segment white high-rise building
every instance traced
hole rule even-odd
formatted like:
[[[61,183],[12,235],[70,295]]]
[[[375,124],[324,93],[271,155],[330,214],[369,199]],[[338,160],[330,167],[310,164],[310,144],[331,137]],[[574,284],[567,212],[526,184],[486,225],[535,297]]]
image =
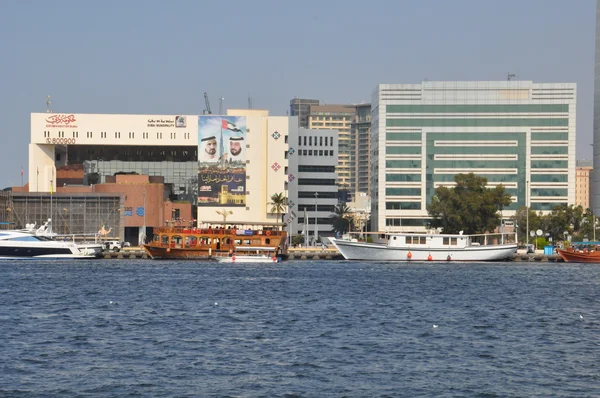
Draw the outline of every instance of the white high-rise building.
[[[503,210],[503,218],[511,217],[520,207],[527,206],[536,211],[550,211],[556,205],[572,205],[575,201],[576,83],[535,83],[530,81],[509,80],[505,81],[473,81],[465,82],[445,81],[416,84],[381,84],[374,90],[372,103],[371,152],[371,227],[373,231],[424,231],[429,223],[427,207],[439,186],[453,186],[455,174],[472,173],[487,178],[489,188],[502,184],[513,199],[513,203]]]

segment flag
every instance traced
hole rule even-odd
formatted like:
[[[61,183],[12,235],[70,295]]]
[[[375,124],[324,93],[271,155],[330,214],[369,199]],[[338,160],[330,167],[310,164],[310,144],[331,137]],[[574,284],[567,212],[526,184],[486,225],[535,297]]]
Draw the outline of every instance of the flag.
[[[224,119],[222,119],[222,129],[224,129],[236,132],[242,132],[242,130],[238,128],[235,124],[228,121]]]

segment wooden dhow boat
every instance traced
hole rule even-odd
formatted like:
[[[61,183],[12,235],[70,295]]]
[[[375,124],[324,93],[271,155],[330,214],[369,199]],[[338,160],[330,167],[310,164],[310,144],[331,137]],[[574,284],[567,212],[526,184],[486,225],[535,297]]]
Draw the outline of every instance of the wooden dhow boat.
[[[575,242],[571,243],[571,247],[562,249],[557,248],[557,252],[562,259],[566,262],[591,263],[600,263],[600,242]]]
[[[173,225],[155,228],[153,240],[142,247],[149,256],[155,259],[212,259],[231,256],[236,250],[240,250],[246,247],[259,248],[276,248],[278,258],[287,259],[288,254],[287,233],[279,228],[283,225],[279,223],[247,223],[234,222],[230,223],[216,222],[205,222],[196,227]]]

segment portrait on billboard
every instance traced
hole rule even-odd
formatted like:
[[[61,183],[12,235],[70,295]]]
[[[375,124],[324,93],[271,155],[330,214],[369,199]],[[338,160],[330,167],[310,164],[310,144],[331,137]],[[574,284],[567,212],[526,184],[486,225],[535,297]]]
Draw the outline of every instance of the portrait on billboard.
[[[198,121],[198,189],[198,206],[245,206],[246,160],[245,148],[246,132],[246,118],[233,116],[214,116],[199,116]]]
[[[186,127],[186,117],[184,116],[176,116],[175,121],[175,127]]]

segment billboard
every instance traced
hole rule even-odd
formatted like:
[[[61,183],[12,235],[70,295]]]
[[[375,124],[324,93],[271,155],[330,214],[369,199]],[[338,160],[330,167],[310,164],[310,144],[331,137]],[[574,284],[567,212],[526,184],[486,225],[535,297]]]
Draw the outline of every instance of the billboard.
[[[245,206],[246,202],[245,194],[246,178],[246,118],[235,116],[198,116],[198,206]]]

